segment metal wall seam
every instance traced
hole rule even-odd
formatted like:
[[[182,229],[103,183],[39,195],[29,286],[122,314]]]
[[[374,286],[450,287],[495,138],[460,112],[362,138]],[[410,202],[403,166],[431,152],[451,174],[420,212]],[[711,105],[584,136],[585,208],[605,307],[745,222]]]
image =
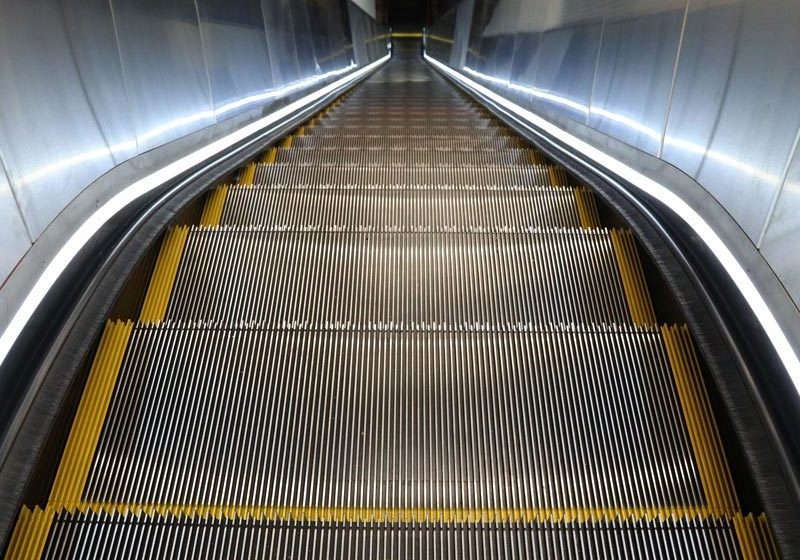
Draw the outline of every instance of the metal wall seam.
[[[667,127],[671,110],[676,80],[678,73],[678,67],[680,62],[684,38],[689,11],[690,0],[686,0],[686,2],[677,50],[674,64],[669,93],[665,114],[661,137],[661,141],[656,156],[660,159],[662,156],[663,148],[666,136]]]

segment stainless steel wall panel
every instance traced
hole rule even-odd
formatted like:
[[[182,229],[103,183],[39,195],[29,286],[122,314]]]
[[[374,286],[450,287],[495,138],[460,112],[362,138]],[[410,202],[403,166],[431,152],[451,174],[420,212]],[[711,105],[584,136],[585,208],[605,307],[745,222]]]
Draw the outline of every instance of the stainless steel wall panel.
[[[794,295],[796,303],[800,303],[800,253],[798,249],[798,242],[800,235],[800,150],[796,151],[787,176],[764,236],[761,251],[770,263],[786,289],[789,293]]]
[[[708,189],[728,210],[755,242],[758,238],[790,153],[800,122],[800,105],[797,100],[800,89],[800,42],[797,37],[800,26],[800,3],[790,0],[768,2],[749,0],[722,3],[710,0],[691,0],[662,157],[680,167]]]
[[[297,53],[292,22],[289,0],[261,0],[266,30],[274,82],[277,87],[299,80],[300,76]]]
[[[534,87],[537,67],[540,54],[541,38],[541,32],[519,32],[515,38],[515,48],[510,77],[510,88],[508,95],[516,102],[528,107],[531,96],[530,91]]]
[[[111,0],[115,19],[124,72],[136,130],[138,147],[140,153],[215,122],[208,75],[205,62],[196,6],[193,0]]]
[[[308,12],[308,6],[306,0],[291,0],[289,3],[293,27],[295,45],[298,61],[298,67],[301,78],[307,78],[313,76],[319,72],[311,29]],[[325,56],[321,52],[319,56]]]
[[[0,286],[2,286],[5,280],[31,245],[31,241],[29,237],[3,168],[0,165],[0,224],[2,224],[2,244],[0,244]],[[0,316],[5,316],[8,310],[0,309]]]
[[[0,20],[0,49],[4,54],[0,59],[0,147],[23,216],[33,237],[37,237],[65,205],[88,184],[115,165],[136,153],[136,144],[127,108],[127,102],[114,35],[113,19],[107,2],[98,0],[51,2],[40,0],[10,0],[3,2]]]
[[[601,50],[599,59],[589,122],[590,126],[624,141],[648,153],[657,154],[661,143],[686,5],[685,0],[609,0]]]
[[[532,101],[534,109],[556,112],[582,122],[586,122],[591,101],[592,89],[603,25],[602,17],[599,21],[592,21],[543,32],[540,41],[534,91]]]
[[[257,105],[263,105],[265,101],[264,95],[273,87],[273,81],[263,17],[260,0],[238,0],[234,3],[227,0],[197,0],[201,31],[210,81],[215,114],[217,118],[223,118]]]

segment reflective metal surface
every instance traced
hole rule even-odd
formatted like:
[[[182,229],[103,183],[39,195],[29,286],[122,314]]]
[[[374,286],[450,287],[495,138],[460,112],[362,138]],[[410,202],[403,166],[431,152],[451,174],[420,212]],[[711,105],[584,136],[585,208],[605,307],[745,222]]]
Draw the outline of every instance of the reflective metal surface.
[[[532,106],[538,110],[559,112],[578,121],[585,122],[587,117],[590,103],[603,22],[601,17],[599,20],[572,24],[568,27],[549,30],[542,33],[537,55],[538,59],[534,84],[535,88],[532,98]]]
[[[35,242],[53,220],[89,184],[128,159],[232,117],[250,123],[250,112],[267,110],[354,68],[351,26],[363,27],[362,46],[365,64],[387,54],[387,41],[373,39],[385,32],[362,11],[357,9],[353,25],[347,1],[224,0],[7,0],[0,8],[0,98],[0,152],[8,172],[0,187],[0,200],[16,199],[23,222],[21,229],[10,206],[0,252],[0,284],[22,254],[16,235],[27,230]],[[0,201],[0,217],[6,218],[6,204]]]
[[[780,193],[760,247],[762,252],[771,264],[787,290],[796,297],[800,292],[800,258],[798,250],[798,241],[800,237],[800,152],[795,152],[786,180]]]
[[[0,222],[3,226],[2,238],[3,242],[0,252],[0,286],[3,280],[11,271],[30,246],[31,242],[9,184],[4,170],[0,164]],[[4,314],[0,310],[0,315]]]
[[[783,172],[800,124],[800,106],[797,102],[800,85],[800,42],[797,37],[800,26],[800,3],[793,0],[769,2],[750,0],[722,3],[709,0],[691,0],[664,147],[663,157],[688,173],[709,190],[729,211],[753,240],[757,242],[772,201],[780,186]]]
[[[31,234],[36,238],[64,206],[86,185],[116,164],[136,153],[136,144],[127,108],[127,103],[108,1],[102,0],[52,2],[41,0],[11,0],[3,2],[0,23],[0,87],[0,147],[11,183]],[[5,253],[9,244],[4,231],[0,252]]]
[[[514,17],[515,0],[476,1],[466,37],[449,15],[433,25],[430,32],[460,38],[445,52],[428,49],[430,55],[465,73],[469,77],[564,127],[572,119],[677,166],[711,193],[734,218],[754,244],[760,247],[798,303],[800,299],[800,266],[790,250],[797,241],[797,190],[797,162],[781,190],[800,126],[800,106],[795,102],[800,86],[800,44],[796,31],[800,26],[800,3],[793,0],[778,0],[766,3],[755,0],[522,0]],[[497,59],[509,56],[502,46],[510,36],[515,39],[510,65]],[[460,48],[469,50],[464,62],[456,61],[450,53]],[[453,11],[469,5],[462,1]]]
[[[214,114],[196,8],[193,0],[112,0],[113,8],[129,99],[136,129],[138,148],[141,152],[214,123]]]
[[[226,0],[197,0],[201,31],[216,117],[223,118],[232,112],[265,102],[259,97],[274,85],[260,0],[239,0],[234,6]]]
[[[670,91],[686,4],[686,0],[610,0],[603,35],[589,121],[590,126],[624,141],[651,154],[658,154],[669,101]],[[649,9],[640,14],[635,13],[643,8],[642,4],[650,4]]]

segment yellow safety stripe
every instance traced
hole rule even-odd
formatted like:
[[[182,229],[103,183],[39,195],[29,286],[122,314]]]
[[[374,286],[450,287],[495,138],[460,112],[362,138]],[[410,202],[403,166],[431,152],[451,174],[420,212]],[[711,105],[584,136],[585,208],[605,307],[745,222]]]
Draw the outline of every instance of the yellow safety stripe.
[[[756,517],[752,513],[745,516],[737,512],[733,517],[734,528],[743,560],[778,560],[780,556],[766,517],[763,513]]]
[[[133,322],[109,321],[106,325],[88,377],[87,383],[75,417],[51,492],[49,502],[54,505],[70,508],[80,503],[82,494],[106,414],[126,348],[133,328]]]
[[[54,518],[55,510],[51,508],[43,510],[36,506],[32,511],[24,507],[21,511],[5,557],[8,560],[39,558],[42,554]]]
[[[165,235],[147,292],[139,319],[145,323],[161,322],[165,317],[169,300],[189,231],[187,226],[172,227]]]
[[[536,165],[542,165],[546,163],[545,159],[542,153],[535,149],[529,149],[528,152],[528,163]]]
[[[293,143],[293,135],[289,135],[285,137],[281,140],[280,147],[282,148],[291,148]]]
[[[724,451],[721,438],[711,408],[710,400],[703,380],[701,376],[699,363],[687,326],[662,326],[661,330],[682,407],[705,495],[711,513],[732,515],[741,510],[734,489],[731,473]]]
[[[262,162],[266,164],[271,164],[275,163],[277,155],[277,147],[270,147],[264,154]],[[254,169],[253,176],[255,173],[255,165]],[[253,182],[251,177],[250,183]]]
[[[256,169],[256,163],[249,163],[241,170],[238,183],[246,185],[252,185],[254,181]]]
[[[392,32],[391,35],[392,38],[422,38],[424,35],[420,32]],[[428,37],[432,37],[430,34]]]
[[[651,326],[656,324],[656,319],[637,249],[631,232],[627,230],[611,230],[611,239],[620,272],[624,290],[634,324],[638,326]]]
[[[574,194],[581,227],[585,229],[591,229],[601,227],[599,215],[595,201],[594,194],[586,188],[580,187],[574,190]]]
[[[710,515],[701,508],[573,508],[551,509],[523,508],[393,508],[347,507],[280,506],[225,505],[209,506],[186,504],[137,504],[91,503],[86,502],[75,507],[82,511],[103,511],[109,514],[120,513],[130,513],[136,515],[177,515],[236,519],[247,518],[272,521],[297,522],[401,523],[438,523],[565,522],[600,522],[620,519],[645,520],[691,519]]]
[[[211,226],[219,226],[221,219],[229,187],[225,184],[212,190],[209,194],[206,200],[200,221],[200,225]]]
[[[554,165],[548,165],[547,167],[550,183],[550,185],[554,187],[565,186],[569,186],[569,181],[567,177],[566,172],[562,167]]]

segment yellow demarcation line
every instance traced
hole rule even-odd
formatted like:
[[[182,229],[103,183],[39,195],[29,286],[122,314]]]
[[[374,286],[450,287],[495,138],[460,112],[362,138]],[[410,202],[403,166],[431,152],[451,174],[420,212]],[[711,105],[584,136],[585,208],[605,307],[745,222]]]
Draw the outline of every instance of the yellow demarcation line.
[[[211,226],[219,226],[221,219],[228,191],[228,185],[223,185],[213,189],[209,194],[205,203],[202,215],[200,219],[200,225]]]
[[[584,187],[579,187],[574,190],[574,194],[581,227],[585,229],[590,229],[599,228],[601,224],[597,207],[593,193]]]
[[[566,172],[562,167],[554,165],[547,165],[548,174],[550,182],[550,186],[555,187],[560,187],[569,186],[569,182],[567,177]]]
[[[656,319],[637,249],[631,232],[627,230],[611,230],[611,239],[621,275],[624,290],[634,324],[638,326],[651,326],[656,324]]]
[[[733,515],[733,522],[736,534],[744,560],[778,560],[780,556],[777,548],[765,514],[761,514],[756,517],[752,514],[744,516],[740,513]]]
[[[528,163],[536,165],[542,165],[546,163],[543,154],[539,151],[535,149],[528,149]]]
[[[118,373],[133,327],[133,322],[109,321],[106,325],[88,377],[87,383],[76,414],[50,495],[49,504],[71,508],[79,504],[104,421],[106,413],[116,382]]]
[[[277,147],[272,147],[265,151],[262,161],[262,163],[267,164],[274,164],[276,160],[277,156]],[[255,172],[255,164],[253,167],[253,177],[251,177],[250,183],[252,183],[254,178]]]
[[[164,237],[140,315],[140,320],[144,323],[152,323],[162,321],[166,314],[167,308],[183,251],[188,236],[189,228],[184,226],[172,227]]]
[[[739,512],[740,508],[719,432],[711,408],[709,397],[703,380],[701,376],[699,364],[688,327],[684,326],[662,326],[661,330],[686,422],[706,500],[711,513],[716,515],[725,514],[731,516]]]
[[[506,523],[510,522],[543,523],[596,523],[614,520],[665,520],[702,518],[710,516],[696,509],[672,508],[540,509],[518,508],[404,508],[336,507],[315,507],[293,506],[271,507],[245,506],[212,506],[190,505],[91,503],[86,502],[67,509],[71,511],[117,513],[148,516],[167,515],[225,519],[252,519],[281,522],[385,523]],[[20,527],[23,513],[30,516],[30,511],[24,508],[17,526]]]
[[[288,136],[284,137],[280,144],[281,149],[282,148],[291,148],[293,143],[293,136],[291,135],[286,135]]]
[[[254,181],[256,169],[256,163],[250,163],[243,167],[240,173],[238,181],[240,184],[247,185],[252,185]]]
[[[365,518],[359,508],[339,508],[335,514],[315,516],[315,508],[281,508],[303,510],[291,515],[270,515],[274,512],[267,508],[201,508],[188,506],[163,509],[154,507],[102,506],[83,504],[73,509],[85,514],[103,512],[117,514],[154,517],[171,515],[182,519],[230,521],[251,520],[255,521],[344,522],[454,523],[519,522],[559,523],[582,522],[607,522],[617,520],[668,520],[676,517],[620,515],[586,518],[566,510],[562,514],[526,518],[513,512],[529,510],[509,510],[504,518],[487,518],[485,510],[373,510],[380,515]],[[62,508],[47,507],[43,510],[37,507],[32,510],[22,507],[6,556],[8,560],[39,558],[42,554],[56,513]],[[780,557],[765,515],[759,515],[735,513],[732,517],[735,535],[739,545],[743,560],[778,560]],[[428,513],[439,511],[441,515],[428,516]]]
[[[423,34],[420,32],[393,32],[390,34],[391,38],[422,38]],[[433,37],[432,35],[428,35],[428,37]]]
[[[41,557],[48,537],[55,513],[54,509],[49,507],[43,510],[37,506],[33,510],[23,507],[20,514],[5,556],[6,560],[27,560]]]

